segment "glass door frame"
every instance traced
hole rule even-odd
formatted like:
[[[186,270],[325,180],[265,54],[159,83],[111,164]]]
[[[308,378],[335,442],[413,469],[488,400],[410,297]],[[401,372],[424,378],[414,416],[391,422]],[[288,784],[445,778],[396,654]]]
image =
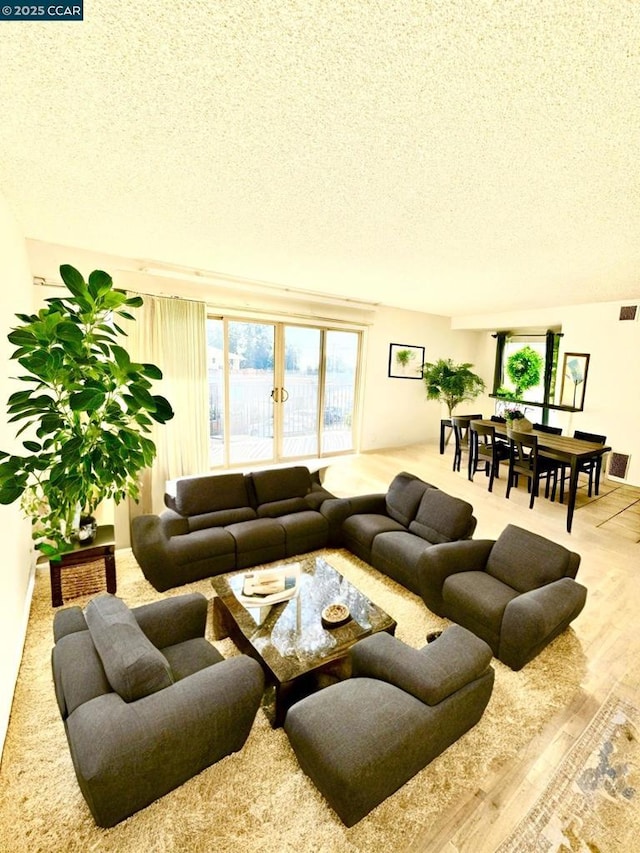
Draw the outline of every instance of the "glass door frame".
[[[361,325],[337,322],[320,323],[310,320],[269,315],[255,316],[223,311],[210,311],[206,321],[222,321],[223,337],[223,395],[224,403],[222,464],[211,464],[212,469],[244,467],[252,462],[251,458],[231,461],[230,455],[231,423],[230,397],[229,323],[234,322],[268,325],[274,327],[272,409],[273,415],[272,458],[255,460],[259,465],[284,463],[300,460],[350,454],[357,452],[360,434],[360,425],[359,413],[361,409],[363,365],[366,331]],[[312,453],[284,455],[284,436],[283,432],[284,412],[282,402],[278,399],[285,390],[286,356],[285,347],[287,326],[313,329],[320,332],[315,449]],[[323,451],[324,409],[326,394],[327,369],[326,360],[328,332],[345,332],[355,334],[357,339],[356,362],[353,379],[353,407],[350,413],[351,423],[351,442],[347,449]]]

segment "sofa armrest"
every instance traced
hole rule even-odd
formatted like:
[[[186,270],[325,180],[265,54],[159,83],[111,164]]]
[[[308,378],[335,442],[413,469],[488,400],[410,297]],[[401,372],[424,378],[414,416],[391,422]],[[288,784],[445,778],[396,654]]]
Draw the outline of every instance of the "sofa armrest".
[[[158,517],[160,529],[164,537],[168,540],[172,537],[186,534],[191,531],[188,518],[171,509],[165,509]]]
[[[62,637],[72,633],[89,630],[82,610],[79,606],[73,606],[56,611],[53,622],[53,630],[54,642],[58,642]]]
[[[350,505],[350,515],[364,513],[387,515],[386,508],[386,494],[382,493],[369,494],[354,496],[348,498]]]
[[[491,661],[492,651],[488,645],[469,631],[457,625],[452,625],[434,642],[417,651],[385,632],[380,632],[355,644],[350,651],[353,677],[364,676],[385,681],[411,694],[426,704],[433,706],[485,673]]]
[[[503,616],[501,631],[501,646],[504,641],[510,646],[526,650],[533,648],[550,636],[560,626],[566,626],[580,613],[586,602],[587,588],[569,578],[563,578],[537,589],[521,594],[508,603]]]
[[[305,496],[304,500],[306,501],[310,508],[315,510],[319,509],[324,502],[328,500],[336,499],[336,496],[321,486],[316,484],[312,484],[311,491]]]
[[[137,607],[131,609],[142,630],[153,645],[160,649],[192,639],[204,637],[206,625],[208,602],[205,596],[200,593],[191,593],[168,598]]]
[[[445,615],[441,591],[448,576],[461,572],[485,570],[489,555],[494,544],[494,540],[460,540],[452,542],[433,545],[422,553],[416,567],[416,572],[422,597],[428,607],[438,615]]]
[[[145,514],[133,518],[131,522],[131,542],[134,555],[141,567],[145,561],[153,558],[157,559],[163,557],[168,545],[168,539],[165,528],[158,515]]]
[[[263,672],[258,663],[247,656],[240,655],[201,670],[163,690],[128,704],[115,693],[105,694],[77,708],[67,719],[67,733],[79,783],[96,822],[103,827],[111,826],[174,788],[222,757],[241,748],[248,735],[260,703],[264,682]]]
[[[148,514],[134,517],[131,523],[131,542],[133,553],[143,573],[156,589],[163,590],[167,588],[166,581],[166,565],[172,563],[172,559],[169,554],[169,540],[173,536],[189,533],[189,524],[187,519],[170,510],[165,510],[160,516]]]
[[[341,498],[334,498],[323,501],[319,508],[319,512],[328,521],[329,529],[328,544],[335,547],[341,544],[341,528],[344,521],[351,513],[351,503],[349,499]]]

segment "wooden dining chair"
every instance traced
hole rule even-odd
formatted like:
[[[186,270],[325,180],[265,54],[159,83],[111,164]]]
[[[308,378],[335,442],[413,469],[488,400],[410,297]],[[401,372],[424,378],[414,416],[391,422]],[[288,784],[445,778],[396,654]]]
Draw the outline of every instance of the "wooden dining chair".
[[[588,497],[592,496],[594,482],[596,497],[599,493],[599,487],[603,458],[603,454],[599,454],[581,462],[579,466],[579,471],[588,475],[589,480],[588,485]],[[573,438],[593,442],[602,445],[606,444],[606,436],[575,430]]]
[[[503,441],[497,440],[495,427],[481,424],[476,422],[471,422],[469,433],[470,446],[469,453],[469,479],[473,480],[474,473],[484,464],[485,475],[489,477],[488,491],[492,492],[494,478],[499,476],[499,469],[500,461],[509,460],[509,446]]]
[[[495,423],[502,425],[506,425],[507,422],[505,418],[499,415],[491,415],[490,420]],[[501,443],[506,445],[508,450],[509,445],[509,441],[507,437],[503,435],[496,434],[496,440]]]
[[[455,442],[453,466],[452,471],[460,471],[462,456],[469,453],[469,424],[472,419],[483,419],[481,414],[476,416],[455,416],[451,418],[452,425]]]
[[[507,428],[507,433],[510,441],[509,472],[505,498],[509,498],[512,486],[517,484],[519,476],[523,476],[527,478],[530,497],[529,509],[533,508],[535,499],[539,494],[540,480],[545,479],[546,483],[545,496],[549,496],[550,486],[552,486],[552,500],[555,495],[558,471],[562,469],[562,462],[542,456],[538,451],[538,439],[536,435]]]
[[[588,479],[588,497],[591,498],[593,493],[595,483],[595,491],[596,497],[599,493],[599,487],[603,458],[602,454],[597,455],[581,461],[578,465],[578,472],[587,475]],[[602,445],[606,444],[606,436],[575,430],[573,437],[576,439],[593,442]],[[564,487],[565,481],[570,479],[570,466],[564,463],[558,477],[560,485],[560,501],[564,501]]]

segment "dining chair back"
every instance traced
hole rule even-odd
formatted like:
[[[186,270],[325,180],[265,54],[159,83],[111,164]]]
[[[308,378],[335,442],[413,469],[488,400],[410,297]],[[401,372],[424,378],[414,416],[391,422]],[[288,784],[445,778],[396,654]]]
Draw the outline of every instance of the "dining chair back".
[[[550,486],[553,486],[552,499],[555,494],[558,470],[563,466],[560,461],[541,456],[538,451],[538,439],[536,435],[528,432],[522,432],[508,428],[507,433],[510,441],[509,472],[506,494],[506,498],[509,498],[512,486],[517,484],[519,476],[523,476],[527,478],[530,495],[529,508],[533,508],[535,498],[539,493],[539,486],[541,478],[546,480],[545,496],[549,495]]]
[[[540,423],[536,423],[532,425],[534,430],[547,433],[547,434],[560,435],[562,434],[562,428]]]
[[[584,461],[579,465],[579,471],[588,475],[589,480],[588,487],[588,497],[592,496],[594,482],[595,484],[595,494],[598,495],[603,458],[603,454],[599,454]],[[577,430],[575,430],[573,438],[593,442],[602,445],[606,444],[606,436]]]
[[[482,414],[477,415],[466,416],[455,416],[451,418],[451,422],[455,441],[454,457],[452,471],[460,471],[462,455],[469,452],[469,425],[472,419],[482,419]]]
[[[499,476],[500,461],[509,459],[509,448],[505,442],[497,440],[494,427],[471,421],[469,436],[470,445],[469,454],[469,479],[473,481],[473,474],[484,464],[485,475],[489,477],[488,491],[492,492],[494,478]]]

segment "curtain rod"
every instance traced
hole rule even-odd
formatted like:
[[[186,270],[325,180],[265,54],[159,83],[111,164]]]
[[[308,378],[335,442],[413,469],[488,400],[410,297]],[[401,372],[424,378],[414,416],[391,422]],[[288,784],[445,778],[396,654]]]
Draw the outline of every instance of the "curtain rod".
[[[275,309],[258,309],[243,305],[217,305],[210,302],[171,294],[151,293],[122,288],[115,288],[142,297],[149,297],[161,299],[179,300],[196,304],[204,304],[208,314],[213,314],[223,319],[225,312],[244,315],[248,318],[254,317],[275,318],[288,318],[296,320],[304,320],[308,322],[322,322],[335,326],[340,325],[363,329],[371,325],[373,321],[345,319],[338,317],[279,311]],[[48,287],[66,289],[66,285],[58,282],[52,281],[40,276],[33,276],[33,286]]]
[[[511,335],[511,337],[538,337],[545,338],[550,332],[559,337],[564,336],[564,333],[551,330],[549,332],[543,333],[537,333],[517,332]],[[497,338],[499,333],[493,333],[492,336],[493,338]],[[510,334],[506,333],[508,335]]]

